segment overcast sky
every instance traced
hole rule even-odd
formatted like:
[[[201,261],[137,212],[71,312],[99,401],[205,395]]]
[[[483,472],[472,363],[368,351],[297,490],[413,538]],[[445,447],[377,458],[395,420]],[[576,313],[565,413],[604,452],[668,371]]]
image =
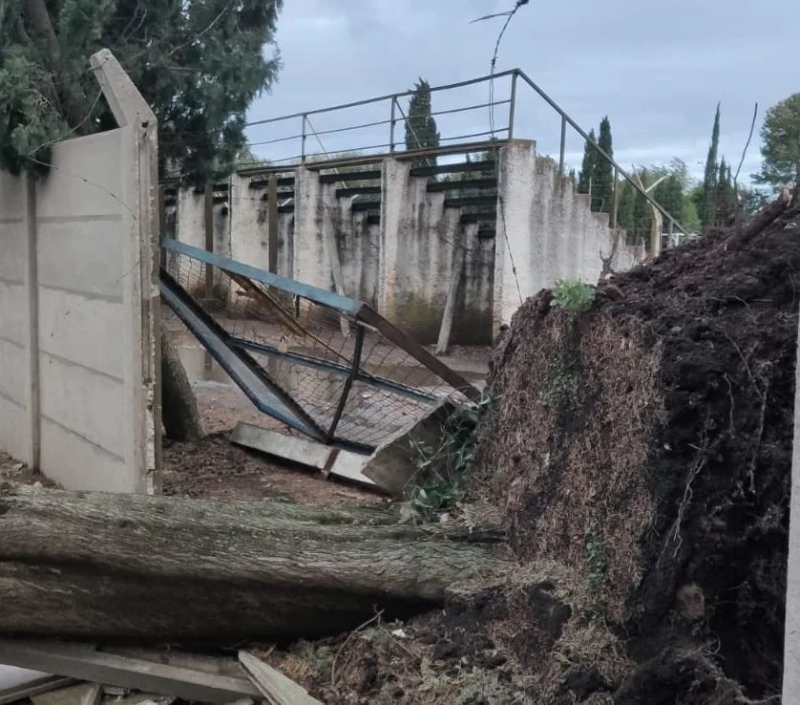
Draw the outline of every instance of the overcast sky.
[[[702,173],[717,100],[722,102],[722,153],[737,164],[749,130],[754,103],[758,100],[760,112],[800,89],[797,65],[800,22],[785,3],[766,3],[761,0],[609,0],[531,1],[516,14],[500,47],[497,72],[520,67],[585,129],[596,127],[606,113],[611,119],[616,157],[623,166],[669,162],[674,156],[685,160],[693,172]],[[283,64],[278,84],[251,107],[251,120],[265,119],[406,90],[421,76],[436,87],[488,74],[501,19],[469,24],[479,16],[508,9],[515,0],[286,0],[277,33]],[[524,86],[520,86],[515,135],[536,140],[541,153],[558,154],[559,122],[553,111]],[[508,126],[506,104],[438,117],[441,136],[453,138]],[[309,138],[308,151],[338,151],[388,143],[389,127],[379,126]],[[389,103],[310,118],[310,128],[318,132],[389,119]],[[488,83],[456,91],[434,94],[434,111],[485,104],[490,98]],[[255,144],[300,133],[299,120],[250,128],[250,138]],[[299,140],[256,146],[256,152],[276,160],[299,154]],[[757,133],[742,174],[757,170],[760,162]],[[567,145],[571,164],[579,167],[582,142],[572,137]],[[496,102],[509,98],[508,82],[497,80],[494,89]]]

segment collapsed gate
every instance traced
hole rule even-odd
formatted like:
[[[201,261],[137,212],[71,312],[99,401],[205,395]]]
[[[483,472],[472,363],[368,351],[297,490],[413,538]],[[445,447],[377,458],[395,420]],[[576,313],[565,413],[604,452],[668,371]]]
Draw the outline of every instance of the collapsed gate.
[[[162,243],[166,260],[160,274],[162,298],[260,411],[321,443],[370,453],[395,433],[418,419],[447,397],[459,401],[479,399],[480,393],[475,387],[363,302],[294,281],[167,238]]]

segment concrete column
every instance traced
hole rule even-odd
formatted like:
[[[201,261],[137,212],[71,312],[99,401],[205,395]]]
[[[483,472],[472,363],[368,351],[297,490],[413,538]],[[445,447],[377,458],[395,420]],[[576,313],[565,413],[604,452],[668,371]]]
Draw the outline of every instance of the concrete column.
[[[794,431],[790,515],[785,632],[783,690],[783,705],[800,705],[800,346],[796,371],[796,384],[794,418]],[[798,340],[800,344],[800,330]]]
[[[335,205],[329,202],[323,202],[323,191],[318,172],[301,167],[296,171],[295,184],[295,224],[293,242],[293,270],[292,277],[298,281],[327,290],[333,290],[333,275],[327,250],[323,238],[325,207]]]
[[[382,164],[382,176],[381,215],[379,245],[379,276],[377,301],[378,311],[389,320],[393,320],[397,303],[399,284],[399,272],[401,261],[409,264],[400,250],[400,231],[402,227],[405,207],[405,196],[408,190],[411,165],[407,162],[402,162],[392,159],[386,159]]]
[[[520,294],[523,300],[541,289],[542,281],[533,270],[537,261],[541,261],[544,253],[543,232],[534,232],[533,227],[535,212],[535,142],[526,140],[514,140],[500,151],[496,238],[494,293],[494,337],[498,335],[500,326],[508,323],[520,305]]]
[[[266,190],[250,189],[250,178],[235,174],[230,177],[229,204],[229,219],[231,259],[268,271],[269,259],[269,235],[267,217],[267,202],[260,199],[266,195]]]
[[[178,190],[176,198],[177,224],[175,239],[184,243],[205,250],[204,207],[204,196],[203,192],[196,193],[194,188],[182,188]]]

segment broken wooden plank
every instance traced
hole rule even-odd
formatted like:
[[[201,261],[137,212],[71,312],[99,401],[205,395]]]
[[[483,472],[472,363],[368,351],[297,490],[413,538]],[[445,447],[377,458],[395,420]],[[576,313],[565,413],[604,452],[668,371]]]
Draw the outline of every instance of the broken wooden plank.
[[[260,692],[248,679],[204,673],[200,671],[103,653],[79,645],[23,640],[0,640],[0,663],[38,670],[79,679],[124,687],[210,703],[227,703],[245,696],[258,696]]]
[[[246,651],[239,651],[239,658],[240,662],[255,684],[267,700],[270,705],[323,705],[320,701],[314,698],[301,686],[276,669],[270,666]]]
[[[76,679],[57,676],[47,676],[36,680],[20,684],[0,690],[0,705],[5,705],[19,701],[29,699],[39,694],[73,685],[77,682]]]
[[[91,683],[80,683],[48,692],[30,696],[34,705],[84,705],[84,701],[91,705],[98,705],[102,697],[102,688],[100,685]]]

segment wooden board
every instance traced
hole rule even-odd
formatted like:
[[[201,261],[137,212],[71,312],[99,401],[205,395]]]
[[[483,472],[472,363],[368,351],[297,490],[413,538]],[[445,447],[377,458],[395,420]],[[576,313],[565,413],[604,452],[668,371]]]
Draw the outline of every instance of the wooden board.
[[[267,700],[270,705],[323,705],[321,702],[310,696],[306,690],[283,674],[249,653],[245,651],[239,651],[239,660],[255,684]]]
[[[104,653],[79,645],[20,640],[0,640],[0,663],[52,673],[77,679],[109,684],[209,703],[227,703],[245,696],[259,696],[260,692],[248,679],[209,674],[205,672]]]

